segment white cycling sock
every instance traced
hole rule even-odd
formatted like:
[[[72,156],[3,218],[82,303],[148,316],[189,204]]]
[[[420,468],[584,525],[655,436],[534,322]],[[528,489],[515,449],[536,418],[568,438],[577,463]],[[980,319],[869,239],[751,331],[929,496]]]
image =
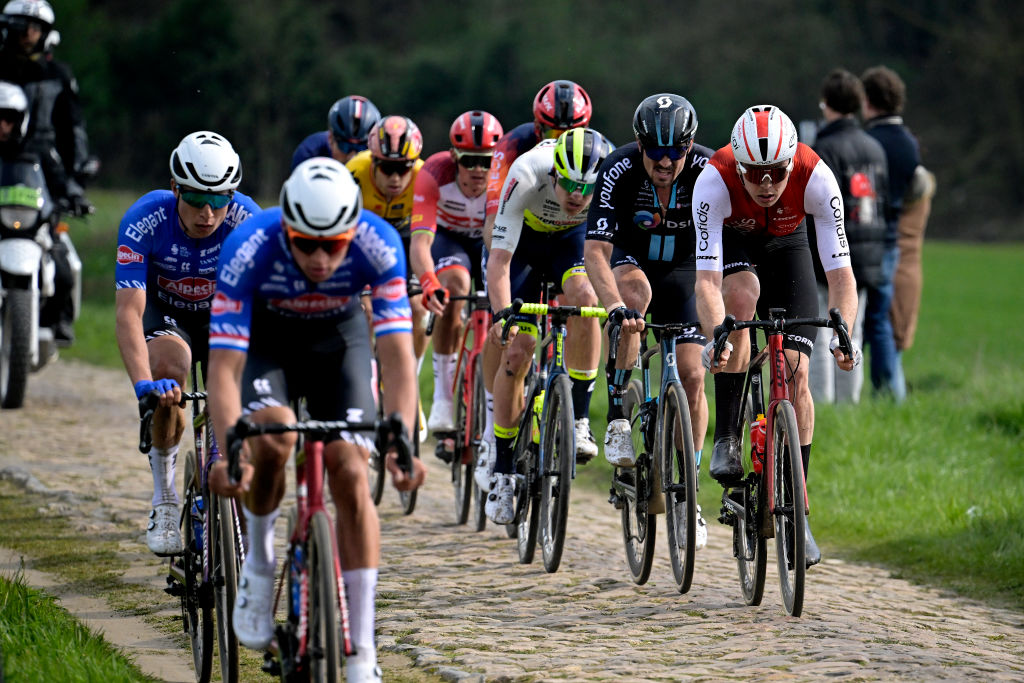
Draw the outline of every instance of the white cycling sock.
[[[375,598],[378,575],[378,568],[361,568],[342,571],[342,577],[345,588],[350,620],[351,641],[357,653],[348,660],[363,662],[376,663],[376,652],[374,635],[375,627]]]
[[[494,417],[493,413],[494,401],[493,393],[485,389],[485,398],[486,408],[485,427],[483,437],[489,444],[494,444],[495,440],[494,431]]]
[[[179,504],[179,498],[175,486],[175,472],[176,458],[179,448],[175,445],[168,449],[152,448],[149,454],[149,459],[154,485],[154,491],[152,499],[152,506],[170,503]]]
[[[443,354],[433,351],[433,357],[434,391],[433,398],[434,402],[443,401],[450,401],[452,398],[452,387],[454,370],[457,360],[457,353]]]
[[[274,524],[279,514],[279,508],[264,515],[258,515],[243,506],[243,512],[246,519],[249,544],[245,562],[259,574],[273,574],[276,564],[274,546]]]

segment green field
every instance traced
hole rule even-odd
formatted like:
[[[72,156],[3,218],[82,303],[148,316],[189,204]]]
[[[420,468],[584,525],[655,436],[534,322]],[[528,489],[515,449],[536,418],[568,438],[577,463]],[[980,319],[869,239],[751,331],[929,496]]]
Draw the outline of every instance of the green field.
[[[826,555],[883,565],[905,578],[960,591],[965,595],[1024,607],[1024,459],[1020,442],[1024,434],[1024,376],[1024,353],[1010,336],[1024,325],[1020,292],[1024,290],[1024,244],[985,245],[929,242],[924,250],[925,290],[916,344],[903,358],[910,392],[904,405],[866,397],[859,406],[819,406],[809,488],[815,536]],[[85,265],[86,276],[84,316],[77,324],[78,343],[64,355],[119,368],[120,364],[113,335],[113,265],[118,221],[134,197],[126,193],[95,193],[98,212],[86,223],[76,222],[72,231]],[[719,488],[707,475],[706,457],[702,475],[702,505],[715,533]],[[579,472],[582,483],[604,492],[611,473],[600,457]],[[605,391],[603,378],[595,391],[592,409],[595,434],[600,438],[604,431]],[[431,379],[426,367],[421,382],[423,399],[429,403]]]

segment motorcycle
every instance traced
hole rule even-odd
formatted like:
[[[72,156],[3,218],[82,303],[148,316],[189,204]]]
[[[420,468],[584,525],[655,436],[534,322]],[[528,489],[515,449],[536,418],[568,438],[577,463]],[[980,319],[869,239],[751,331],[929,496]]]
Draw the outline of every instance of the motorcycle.
[[[4,408],[18,408],[23,405],[29,374],[41,369],[57,357],[57,346],[53,329],[40,326],[40,311],[47,298],[54,295],[56,268],[51,254],[55,236],[67,248],[74,277],[74,318],[78,318],[81,302],[81,262],[66,232],[53,230],[57,217],[41,166],[33,156],[25,155],[14,159],[0,161],[0,404]]]

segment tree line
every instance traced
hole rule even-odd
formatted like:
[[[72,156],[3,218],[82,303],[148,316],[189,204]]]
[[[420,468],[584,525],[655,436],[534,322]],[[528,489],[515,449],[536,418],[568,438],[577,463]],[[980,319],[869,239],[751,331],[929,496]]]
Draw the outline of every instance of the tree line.
[[[327,109],[340,96],[356,93],[370,97],[384,113],[408,114],[424,131],[425,155],[448,147],[447,128],[460,112],[478,107],[496,114],[507,130],[531,118],[531,101],[539,86],[558,77],[576,80],[594,101],[593,125],[619,144],[629,141],[632,111],[643,97],[662,90],[682,94],[694,104],[700,121],[697,141],[715,148],[727,143],[731,125],[746,106],[768,102],[782,107],[794,121],[817,118],[820,83],[829,70],[840,65],[856,73],[882,62],[902,74],[909,92],[904,117],[921,142],[925,164],[939,177],[930,235],[962,239],[1019,238],[1021,163],[1024,158],[1024,77],[1018,65],[1024,62],[1024,10],[1011,1],[903,0],[779,0],[773,3],[723,3],[719,1],[605,0],[578,3],[538,0],[435,3],[422,0],[379,0],[373,3],[334,3],[321,0],[163,0],[52,1],[63,39],[56,56],[70,64],[78,77],[92,147],[104,163],[99,185],[143,189],[167,186],[169,152],[181,137],[196,129],[214,129],[230,139],[243,158],[247,193],[274,198],[288,170],[292,149],[309,133],[325,128]]]

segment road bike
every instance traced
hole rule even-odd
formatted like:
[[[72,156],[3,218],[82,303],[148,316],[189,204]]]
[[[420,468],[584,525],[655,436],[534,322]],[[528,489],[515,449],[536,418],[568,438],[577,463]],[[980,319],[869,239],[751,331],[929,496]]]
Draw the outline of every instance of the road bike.
[[[736,558],[742,593],[747,605],[758,605],[762,601],[765,580],[767,539],[774,537],[780,586],[786,612],[793,616],[801,616],[805,584],[805,537],[806,517],[809,512],[796,414],[789,396],[789,383],[786,377],[787,359],[782,345],[786,331],[799,326],[829,327],[837,331],[840,349],[849,357],[852,348],[846,325],[836,307],[830,310],[830,318],[785,318],[785,309],[771,308],[768,320],[737,321],[730,314],[715,330],[714,359],[718,358],[731,331],[750,328],[751,356],[744,381],[743,402],[736,431],[744,440],[746,477],[740,482],[724,488],[720,521],[733,527],[733,553]],[[769,363],[768,400],[766,404],[762,373],[765,362]],[[764,348],[757,348],[756,329],[764,330],[766,341]]]
[[[623,410],[629,421],[636,462],[633,468],[614,468],[609,500],[621,513],[622,532],[627,561],[633,581],[643,585],[649,578],[654,554],[656,531],[656,514],[664,505],[670,559],[676,584],[680,593],[686,593],[691,585],[695,558],[698,511],[697,498],[697,470],[688,401],[678,373],[676,358],[676,346],[678,337],[700,324],[692,322],[667,324],[647,323],[645,327],[655,332],[658,344],[648,348],[646,331],[641,334],[641,346],[637,363],[642,377],[630,380],[623,401]],[[659,395],[653,395],[650,374],[651,361],[657,355],[662,360]],[[613,364],[621,327],[617,325],[609,332],[609,363]]]
[[[454,511],[457,524],[465,524],[470,518],[471,510],[474,530],[483,531],[487,520],[484,510],[487,493],[475,484],[474,473],[486,423],[486,402],[482,364],[487,332],[491,324],[489,301],[485,293],[479,291],[473,294],[450,297],[450,301],[465,301],[468,323],[465,327],[460,344],[453,389],[455,432],[437,434],[439,456],[450,463],[451,478],[454,494]],[[453,442],[455,452],[442,454],[447,438]]]
[[[354,654],[350,636],[348,612],[333,524],[324,502],[324,438],[331,431],[371,431],[376,432],[380,451],[390,435],[395,437],[399,463],[408,474],[412,471],[411,453],[403,437],[404,427],[398,413],[386,419],[362,422],[305,420],[290,424],[274,423],[253,423],[244,418],[239,419],[228,434],[228,463],[231,480],[237,482],[241,477],[239,458],[244,438],[269,434],[300,433],[300,440],[295,455],[296,506],[289,516],[289,539],[274,604],[275,614],[280,600],[282,587],[287,584],[286,621],[275,628],[275,639],[265,654],[263,670],[286,681],[328,681],[333,683],[339,680],[340,657]]]
[[[562,558],[572,480],[575,476],[575,436],[573,403],[570,378],[564,361],[566,322],[573,316],[604,319],[608,316],[603,308],[550,305],[546,303],[526,303],[517,298],[511,305],[512,314],[503,325],[503,339],[515,321],[515,315],[541,315],[534,360],[526,379],[525,408],[521,417],[513,454],[516,476],[514,524],[520,563],[531,563],[539,535],[545,571],[556,572]]]
[[[194,449],[186,454],[180,526],[184,549],[183,554],[170,558],[166,592],[180,598],[184,631],[189,639],[197,681],[205,683],[211,679],[214,632],[217,638],[222,681],[238,681],[238,644],[232,624],[232,612],[236,594],[238,573],[245,554],[244,536],[238,509],[234,498],[218,496],[210,491],[207,479],[210,469],[220,456],[214,437],[204,392],[182,393],[181,407],[191,400]],[[140,398],[140,452],[149,453],[152,444],[150,426],[160,395],[152,392]],[[192,388],[197,387],[197,367],[193,365],[191,373]]]

